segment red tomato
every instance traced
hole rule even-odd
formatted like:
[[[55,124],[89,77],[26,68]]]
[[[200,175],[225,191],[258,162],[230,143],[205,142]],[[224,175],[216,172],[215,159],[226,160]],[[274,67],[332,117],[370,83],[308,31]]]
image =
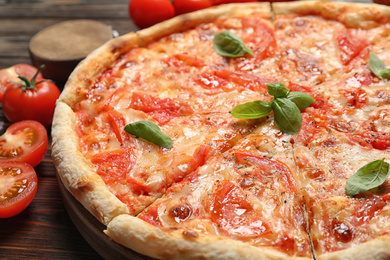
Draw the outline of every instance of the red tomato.
[[[17,81],[19,80],[18,76],[19,74],[24,75],[29,79],[33,78],[33,77],[36,73],[38,70],[37,68],[28,64],[19,64],[3,69],[0,70],[0,102],[1,102],[6,86],[8,85],[10,81]],[[42,79],[43,77],[41,73],[38,73],[37,79]]]
[[[213,222],[217,224],[221,231],[230,235],[243,238],[254,237],[262,235],[270,232],[269,226],[265,223],[257,213],[246,197],[245,193],[232,183],[228,181],[223,181],[213,192],[210,196],[212,202],[210,206],[210,216]]]
[[[14,216],[18,214],[26,208],[30,204],[36,193],[38,180],[37,181],[37,176],[33,168],[29,164],[20,162],[0,162],[0,218],[6,218]]]
[[[373,0],[374,3],[386,5],[390,5],[390,0]]]
[[[131,0],[129,4],[129,13],[131,18],[135,25],[142,29],[146,28],[163,21],[171,18],[175,16],[175,11],[172,3],[168,0]]]
[[[211,0],[175,0],[173,5],[174,5],[175,10],[175,14],[178,15],[191,12],[194,11],[210,7],[212,6],[212,4]]]
[[[341,30],[338,34],[337,39],[339,46],[340,59],[343,65],[347,65],[357,56],[358,56],[361,51],[368,46],[368,43],[364,40],[352,35],[349,30]]]
[[[225,4],[229,3],[233,3],[248,2],[257,2],[257,0],[212,0],[213,5]]]
[[[0,162],[13,161],[25,162],[34,167],[40,163],[46,152],[48,144],[48,136],[45,127],[37,121],[25,120],[12,124],[0,138]]]
[[[7,119],[12,122],[16,122],[24,120],[34,120],[39,122],[48,127],[51,124],[54,112],[56,100],[59,98],[60,92],[57,86],[53,82],[41,79],[37,83],[38,72],[30,81],[25,75],[19,75],[20,83],[9,84],[4,93],[2,103],[3,111]]]

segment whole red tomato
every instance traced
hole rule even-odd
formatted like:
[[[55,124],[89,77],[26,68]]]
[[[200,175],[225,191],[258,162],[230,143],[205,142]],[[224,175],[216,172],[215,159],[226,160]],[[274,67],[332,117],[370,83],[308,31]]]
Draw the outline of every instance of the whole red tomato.
[[[374,3],[386,5],[390,5],[390,0],[373,0]]]
[[[38,70],[38,68],[28,64],[16,64],[16,65],[3,69],[0,70],[0,102],[1,102],[6,86],[8,85],[10,81],[17,81],[19,80],[18,75],[23,75],[30,79],[35,75]],[[37,74],[37,79],[42,79],[43,77],[41,73]]]
[[[212,1],[210,0],[175,0],[174,2],[175,14],[178,15],[194,11],[210,7],[212,6]]]
[[[24,75],[19,75],[20,83],[13,83],[8,85],[3,96],[2,105],[4,114],[10,122],[16,122],[24,120],[34,120],[39,122],[48,127],[51,124],[54,112],[56,100],[59,98],[60,92],[57,86],[51,81],[42,79],[37,82],[37,79],[40,69],[31,80],[27,79]]]
[[[175,16],[175,11],[172,3],[168,0],[130,0],[129,5],[129,13],[133,22],[137,26],[142,29],[149,27],[155,24],[171,18]]]

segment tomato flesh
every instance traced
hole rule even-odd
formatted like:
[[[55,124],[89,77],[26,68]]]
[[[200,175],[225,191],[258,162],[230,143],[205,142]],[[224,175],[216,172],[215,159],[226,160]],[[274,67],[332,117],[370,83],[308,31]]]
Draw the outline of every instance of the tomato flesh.
[[[37,176],[33,168],[29,165],[25,163],[19,162],[0,162],[0,218],[6,218],[14,216],[20,213],[30,204],[34,197],[36,193],[38,180],[37,181]]]
[[[339,46],[340,54],[340,58],[343,65],[348,65],[368,44],[368,43],[354,36],[348,31],[344,30],[339,32],[337,39]]]
[[[0,162],[5,161],[14,161],[25,162],[29,164],[33,167],[39,164],[45,155],[47,149],[48,143],[48,139],[46,130],[44,126],[38,122],[29,120],[25,120],[17,123],[12,124],[0,138]]]
[[[212,201],[210,209],[210,216],[213,222],[217,224],[221,231],[221,232],[232,236],[244,238],[259,236],[270,232],[269,226],[258,216],[255,210],[246,197],[242,190],[229,181],[223,181],[214,191],[212,195]]]

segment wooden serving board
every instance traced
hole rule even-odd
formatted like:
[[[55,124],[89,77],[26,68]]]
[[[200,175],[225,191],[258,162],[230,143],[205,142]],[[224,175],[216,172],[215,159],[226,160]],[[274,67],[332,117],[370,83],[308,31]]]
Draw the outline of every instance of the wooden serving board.
[[[93,249],[105,259],[110,260],[130,259],[133,260],[154,260],[153,258],[147,257],[136,252],[117,243],[102,232],[106,227],[101,223],[91,214],[73,197],[64,186],[57,174],[58,186],[67,212],[77,229],[85,240],[90,244]]]

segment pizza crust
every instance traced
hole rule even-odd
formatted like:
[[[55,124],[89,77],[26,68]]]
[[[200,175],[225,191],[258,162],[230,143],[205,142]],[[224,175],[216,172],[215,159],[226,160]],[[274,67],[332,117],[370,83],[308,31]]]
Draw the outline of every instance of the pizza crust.
[[[98,77],[105,68],[107,68],[124,53],[133,48],[138,47],[138,40],[135,33],[129,33],[109,41],[89,54],[83,61],[81,61],[71,74],[65,85],[58,102],[63,102],[72,107],[83,99],[88,89]]]
[[[390,18],[390,7],[374,4],[335,2],[298,1],[294,2],[284,3],[274,3],[272,4],[274,15],[282,14],[284,15],[288,14],[303,15],[318,15],[324,18],[340,22],[346,26],[352,28],[357,28],[368,29],[376,27],[387,22]]]
[[[364,260],[368,259],[385,260],[390,258],[390,252],[389,248],[390,240],[390,234],[385,236],[379,237],[373,240],[360,245],[356,247],[331,253],[329,253],[319,256],[317,260],[338,260],[343,259]]]
[[[275,260],[298,259],[303,260],[312,258],[292,257],[272,249],[256,247],[235,240],[214,236],[208,236],[189,231],[178,229],[159,228],[151,225],[138,218],[127,215],[120,215],[112,220],[108,225],[105,233],[115,241],[142,254],[159,259],[204,259],[227,260],[247,259],[250,260]]]
[[[78,149],[78,138],[75,133],[76,121],[75,115],[71,108],[66,104],[62,102],[58,102],[56,108],[55,115],[52,127],[52,136],[53,140],[52,147],[52,156],[56,170],[62,182],[69,192],[93,215],[102,223],[106,225],[110,222],[112,218],[120,214],[124,214],[129,213],[127,206],[118,199],[107,189],[105,184],[99,175],[97,175],[90,164]]]
[[[271,8],[270,3],[265,2],[261,3],[231,4],[217,6],[178,16],[171,19],[145,29],[136,32],[139,41],[139,45],[143,47],[156,40],[167,35],[187,30],[196,26],[202,23],[210,22],[223,17],[242,17],[248,14],[255,12],[257,13],[266,19],[270,19],[271,15]]]

